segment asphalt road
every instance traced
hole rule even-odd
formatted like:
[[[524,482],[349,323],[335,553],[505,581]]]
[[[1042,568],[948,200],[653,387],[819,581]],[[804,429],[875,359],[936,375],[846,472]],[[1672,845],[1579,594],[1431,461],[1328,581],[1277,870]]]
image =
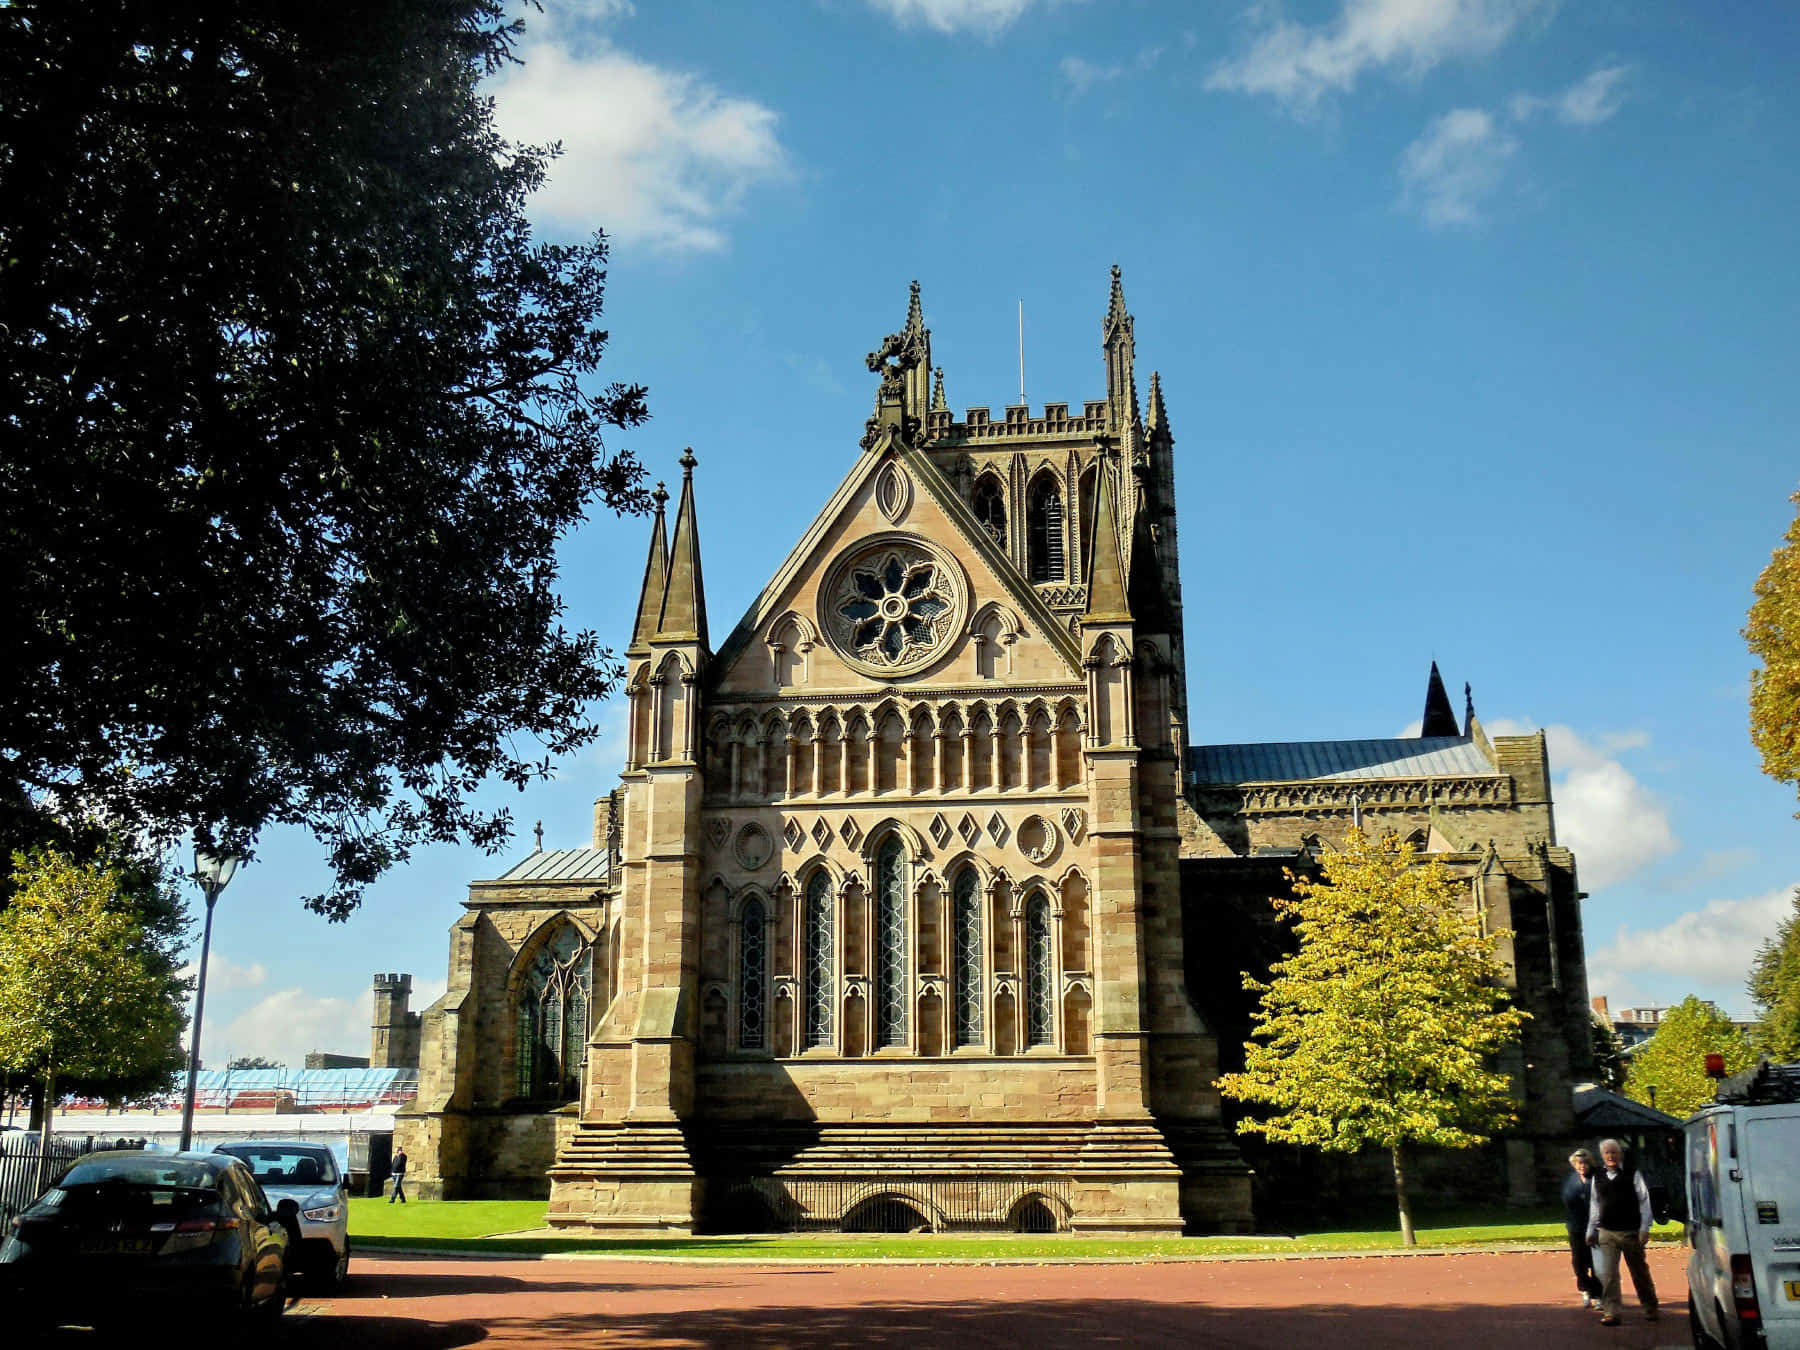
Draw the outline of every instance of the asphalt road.
[[[536,1261],[358,1258],[352,1280],[335,1298],[300,1298],[271,1336],[256,1335],[254,1344],[291,1350],[448,1350],[452,1347],[664,1347],[977,1345],[989,1350],[1011,1347],[1199,1346],[1233,1350],[1309,1350],[1444,1346],[1540,1350],[1600,1346],[1636,1350],[1687,1345],[1682,1249],[1656,1249],[1650,1261],[1667,1309],[1661,1322],[1646,1323],[1628,1291],[1625,1325],[1608,1329],[1578,1307],[1564,1255],[1541,1253],[1076,1266],[730,1266],[557,1259]],[[96,1344],[96,1336],[67,1331],[57,1343]]]

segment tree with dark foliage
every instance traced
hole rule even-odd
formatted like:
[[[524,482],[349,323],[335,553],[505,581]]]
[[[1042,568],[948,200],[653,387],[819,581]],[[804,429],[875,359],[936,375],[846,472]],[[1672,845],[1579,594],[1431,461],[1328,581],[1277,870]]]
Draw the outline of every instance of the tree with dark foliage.
[[[512,59],[521,29],[499,0],[370,0],[353,14],[309,0],[25,0],[0,9],[0,570],[7,593],[0,672],[0,790],[39,814],[158,844],[191,830],[205,845],[246,852],[269,825],[305,826],[327,847],[335,883],[307,904],[336,919],[351,913],[366,885],[424,841],[505,842],[510,816],[473,805],[473,789],[492,776],[522,787],[597,733],[588,711],[619,674],[592,634],[563,628],[554,547],[595,501],[619,512],[646,509],[640,464],[602,439],[647,417],[641,387],[592,384],[602,353],[603,238],[567,247],[534,241],[522,209],[553,153],[503,143],[479,82]]]

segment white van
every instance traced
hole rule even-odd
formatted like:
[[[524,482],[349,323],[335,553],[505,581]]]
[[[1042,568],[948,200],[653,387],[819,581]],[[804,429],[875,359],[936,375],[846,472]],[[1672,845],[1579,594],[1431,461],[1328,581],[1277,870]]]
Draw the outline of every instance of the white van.
[[[1689,1316],[1695,1345],[1702,1348],[1800,1350],[1800,1065],[1764,1065],[1720,1083],[1717,1105],[1703,1109],[1685,1123],[1687,1171]]]

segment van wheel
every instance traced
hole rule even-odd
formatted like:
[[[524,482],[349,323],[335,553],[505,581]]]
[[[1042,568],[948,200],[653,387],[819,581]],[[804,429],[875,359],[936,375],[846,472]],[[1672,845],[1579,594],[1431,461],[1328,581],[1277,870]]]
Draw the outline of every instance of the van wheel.
[[[1690,1294],[1688,1301],[1688,1322],[1694,1350],[1719,1350],[1717,1344],[1706,1332],[1694,1300]]]

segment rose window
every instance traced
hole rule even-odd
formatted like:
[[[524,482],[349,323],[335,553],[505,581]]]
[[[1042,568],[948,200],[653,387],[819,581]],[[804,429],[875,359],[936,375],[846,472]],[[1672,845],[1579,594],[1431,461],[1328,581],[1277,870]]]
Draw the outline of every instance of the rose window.
[[[855,666],[873,674],[895,675],[923,668],[947,653],[963,607],[963,587],[954,565],[917,541],[891,539],[840,562],[821,599],[822,620],[834,646]]]

